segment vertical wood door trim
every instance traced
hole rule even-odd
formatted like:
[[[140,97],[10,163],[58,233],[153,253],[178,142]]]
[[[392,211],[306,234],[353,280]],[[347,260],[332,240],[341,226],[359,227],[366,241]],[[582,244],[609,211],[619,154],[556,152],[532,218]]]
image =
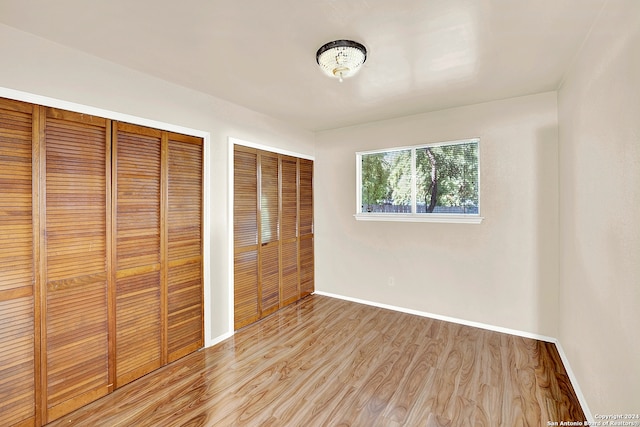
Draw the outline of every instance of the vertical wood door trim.
[[[115,376],[115,363],[111,356],[113,355],[112,349],[114,341],[114,329],[115,325],[114,312],[115,308],[113,291],[115,287],[115,283],[113,279],[112,244],[113,221],[112,184],[112,121],[107,119],[106,128],[105,178],[106,226],[106,236],[105,247],[107,282],[107,318],[108,340],[107,346],[108,374],[108,379],[107,392],[110,393],[114,390]]]
[[[257,205],[257,271],[258,275],[257,288],[258,318],[262,318],[262,239],[262,211],[261,202],[262,180],[262,174],[261,170],[262,162],[262,157],[259,151],[256,151],[257,159],[257,171],[256,169],[257,177],[256,195]]]
[[[283,208],[282,191],[282,182],[283,177],[282,168],[282,156],[278,154],[278,176],[277,180],[278,194],[278,245],[278,251],[279,255],[278,260],[278,307],[281,308],[284,306],[284,302],[283,275],[283,259],[282,236],[283,238],[282,229]]]
[[[161,150],[160,203],[160,264],[161,268],[160,283],[160,315],[162,324],[161,329],[161,367],[168,363],[168,261],[168,212],[169,208],[168,191],[169,184],[168,161],[168,147],[169,139],[167,131],[163,131],[161,137]]]
[[[37,262],[39,269],[39,296],[40,336],[41,334],[40,345],[41,349],[40,356],[40,375],[39,388],[36,389],[39,398],[38,417],[38,425],[46,423],[47,416],[47,338],[45,321],[46,317],[46,292],[43,290],[46,285],[46,257],[47,253],[46,244],[46,187],[45,183],[46,171],[46,150],[45,139],[46,117],[46,107],[38,106],[38,126],[39,166],[38,170],[39,176],[38,186],[39,190],[39,220],[38,218],[39,228],[37,236],[39,242],[40,252],[40,256]]]
[[[200,268],[202,300],[201,309],[201,339],[199,347],[204,347],[206,342],[205,335],[205,306],[206,302],[204,284],[204,271],[205,261],[204,257],[205,239],[205,230],[204,226],[205,210],[205,146],[203,138],[199,138],[199,143],[201,146],[201,168],[200,172],[201,176],[200,183],[201,188],[200,231],[200,252],[201,264]]]
[[[45,168],[43,164],[44,154],[44,146],[45,118],[46,112],[45,107],[33,104],[33,121],[32,164],[33,218],[34,266],[34,289],[35,303],[34,312],[36,324],[35,329],[35,340],[34,357],[36,362],[35,389],[35,425],[42,425],[46,415],[46,406],[43,394],[45,379],[46,346],[43,342],[44,335],[44,292],[42,291],[44,275],[44,258],[43,253],[44,227],[43,222],[45,205],[43,193],[45,189],[43,175]]]
[[[108,304],[109,318],[109,391],[112,392],[116,389],[117,378],[116,361],[117,348],[116,331],[116,281],[117,269],[115,264],[117,259],[117,246],[116,241],[118,221],[117,216],[117,199],[118,177],[117,173],[118,147],[118,134],[117,130],[118,122],[112,120],[110,128],[110,162],[109,166],[110,176],[109,188],[110,194],[110,209],[109,250],[109,259],[110,263],[109,272]]]

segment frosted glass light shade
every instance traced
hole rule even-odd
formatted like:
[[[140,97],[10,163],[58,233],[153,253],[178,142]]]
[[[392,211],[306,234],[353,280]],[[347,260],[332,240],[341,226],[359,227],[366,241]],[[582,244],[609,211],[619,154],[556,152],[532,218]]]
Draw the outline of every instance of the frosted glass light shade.
[[[338,78],[340,81],[355,74],[366,60],[367,56],[366,48],[362,44],[348,40],[337,40],[327,43],[319,48],[316,54],[316,59],[318,64],[325,74],[331,77]]]

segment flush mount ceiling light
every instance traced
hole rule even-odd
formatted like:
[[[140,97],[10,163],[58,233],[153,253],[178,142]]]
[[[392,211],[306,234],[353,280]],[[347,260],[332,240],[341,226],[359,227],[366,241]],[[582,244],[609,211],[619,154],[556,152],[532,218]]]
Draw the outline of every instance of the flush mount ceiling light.
[[[328,76],[338,78],[341,83],[345,77],[346,78],[355,74],[366,60],[367,56],[366,48],[362,44],[349,40],[338,40],[327,43],[319,48],[316,54],[316,59],[319,66]]]

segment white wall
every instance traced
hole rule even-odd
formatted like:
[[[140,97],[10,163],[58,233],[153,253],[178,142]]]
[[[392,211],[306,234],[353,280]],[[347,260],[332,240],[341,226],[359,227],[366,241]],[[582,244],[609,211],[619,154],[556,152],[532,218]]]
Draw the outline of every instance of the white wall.
[[[640,3],[636,0],[608,0],[559,92],[560,228],[561,232],[560,269],[560,340],[593,414],[640,413],[640,256]]]
[[[446,110],[318,133],[316,149],[315,205],[316,290],[537,334],[557,337],[558,235],[558,208],[557,117],[556,92],[530,96]],[[481,173],[481,214],[486,218],[481,225],[459,224],[372,222],[355,221],[355,152],[359,151],[469,138],[480,137]]]
[[[209,342],[229,332],[229,291],[228,244],[229,233],[227,209],[228,195],[228,137],[234,137],[284,150],[310,155],[314,154],[314,137],[312,133],[296,129],[287,124],[230,103],[136,72],[0,24],[0,56],[2,63],[0,70],[0,96],[12,95],[16,91],[78,104],[82,109],[87,106],[157,122],[197,130],[209,136],[205,150],[205,246],[208,251],[205,267],[207,293],[210,298],[205,302],[210,315],[209,334],[206,338]]]

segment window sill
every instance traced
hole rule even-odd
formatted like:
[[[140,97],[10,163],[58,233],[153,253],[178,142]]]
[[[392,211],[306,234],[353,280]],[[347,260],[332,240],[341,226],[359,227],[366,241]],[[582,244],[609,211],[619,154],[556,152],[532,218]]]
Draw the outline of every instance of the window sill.
[[[420,222],[443,223],[474,224],[480,224],[484,218],[478,215],[463,215],[413,214],[383,214],[385,213],[367,214],[360,213],[354,215],[355,219],[359,221],[381,221],[404,222]]]

